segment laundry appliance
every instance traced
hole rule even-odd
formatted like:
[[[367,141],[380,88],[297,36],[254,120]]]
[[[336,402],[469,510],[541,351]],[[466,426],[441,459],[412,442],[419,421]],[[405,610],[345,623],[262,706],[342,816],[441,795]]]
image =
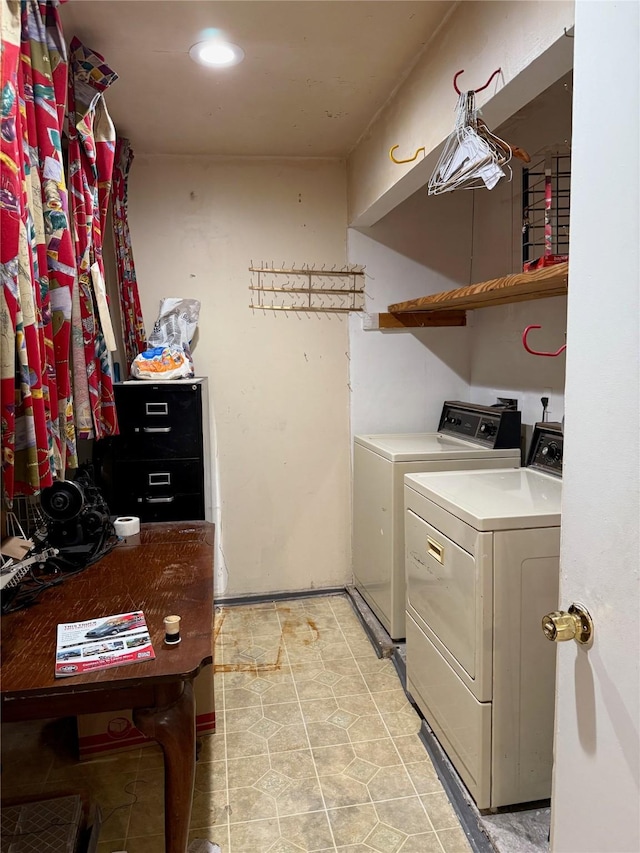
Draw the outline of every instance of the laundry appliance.
[[[486,406],[456,401],[445,401],[437,432],[405,434],[357,435],[354,440],[353,529],[353,569],[355,585],[393,640],[405,639],[405,590],[403,477],[406,473],[457,469],[514,468],[520,467],[521,415],[513,403]]]
[[[536,424],[526,468],[517,469],[414,474],[405,476],[406,565],[407,571],[407,627],[406,650],[407,688],[480,809],[485,809],[549,798],[551,790],[556,647],[547,641],[541,629],[542,616],[558,607],[563,434],[560,424]]]

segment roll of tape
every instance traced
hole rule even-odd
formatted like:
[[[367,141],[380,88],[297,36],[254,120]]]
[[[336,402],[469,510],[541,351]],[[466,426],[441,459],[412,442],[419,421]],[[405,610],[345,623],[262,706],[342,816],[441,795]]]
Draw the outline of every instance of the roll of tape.
[[[114,524],[116,534],[120,537],[125,537],[134,535],[140,533],[140,519],[137,517],[117,517]]]

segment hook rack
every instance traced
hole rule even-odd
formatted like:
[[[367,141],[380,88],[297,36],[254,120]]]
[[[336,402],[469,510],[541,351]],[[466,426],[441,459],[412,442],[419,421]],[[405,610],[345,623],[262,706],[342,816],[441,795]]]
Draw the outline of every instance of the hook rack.
[[[556,357],[562,354],[566,349],[566,344],[560,347],[557,351],[553,352],[538,351],[533,349],[529,346],[527,338],[531,330],[536,329],[541,329],[541,325],[530,325],[525,328],[522,337],[522,342],[525,349],[529,353],[537,356],[552,357]]]
[[[364,267],[360,265],[349,265],[345,268],[337,269],[335,264],[331,269],[325,269],[325,264],[319,269],[303,263],[299,268],[294,263],[291,268],[286,268],[284,263],[278,268],[262,263],[259,268],[252,263],[248,270],[253,274],[249,290],[256,293],[258,302],[253,303],[253,294],[249,308],[274,311],[314,313],[347,313],[353,311],[364,311]],[[270,299],[270,305],[265,302],[266,298]]]
[[[476,94],[482,91],[488,87],[492,81],[497,75],[501,73],[502,69],[498,68],[490,77],[488,81],[484,85],[479,88],[472,91]],[[455,90],[458,95],[462,94],[457,84],[457,80],[462,73],[464,73],[464,69],[457,71],[454,76],[453,81],[453,85]]]

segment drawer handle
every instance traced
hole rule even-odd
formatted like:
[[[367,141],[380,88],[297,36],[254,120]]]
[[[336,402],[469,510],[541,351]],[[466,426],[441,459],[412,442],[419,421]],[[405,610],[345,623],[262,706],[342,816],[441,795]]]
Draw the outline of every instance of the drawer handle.
[[[169,433],[173,429],[169,426],[165,427],[144,427],[143,430],[146,433]]]
[[[440,563],[443,564],[444,560],[444,546],[432,539],[431,537],[427,536],[427,553]]]
[[[166,497],[147,497],[146,502],[150,504],[169,503],[173,502],[175,496],[168,496]]]
[[[148,485],[152,486],[171,485],[171,476],[170,472],[158,472],[154,473],[148,473]]]
[[[145,411],[147,416],[164,416],[168,415],[168,403],[164,402],[147,402],[145,405]]]

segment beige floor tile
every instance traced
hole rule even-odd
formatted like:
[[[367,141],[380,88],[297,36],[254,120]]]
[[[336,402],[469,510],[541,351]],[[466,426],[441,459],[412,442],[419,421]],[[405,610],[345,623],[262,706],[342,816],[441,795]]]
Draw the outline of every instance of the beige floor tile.
[[[224,731],[202,736],[199,756],[199,761],[203,762],[226,759],[226,743]]]
[[[415,796],[415,789],[411,779],[403,765],[381,768],[377,772],[368,782],[368,789],[372,800],[375,801],[412,796]]]
[[[282,727],[279,731],[268,739],[268,749],[271,754],[280,752],[304,749],[309,747],[309,742],[306,729],[303,725],[288,725]]]
[[[282,837],[295,844],[303,851],[317,851],[329,848],[333,850],[333,840],[326,812],[320,811],[306,814],[301,814],[293,816],[285,816],[280,818],[280,830]]]
[[[309,741],[312,748],[342,744],[348,744],[350,739],[346,730],[340,726],[327,722],[312,722],[307,724],[307,729]]]
[[[306,679],[296,680],[296,686],[297,694],[300,700],[327,699],[331,699],[335,698],[332,687],[317,677],[312,680]]]
[[[116,839],[112,841],[100,841],[97,846],[96,853],[111,853],[115,850],[125,849],[126,838]]]
[[[369,692],[365,682],[361,676],[354,674],[345,674],[332,688],[333,692],[336,697],[358,694],[368,694]]]
[[[415,787],[418,794],[443,793],[442,785],[432,764],[425,751],[426,759],[420,762],[405,765],[407,771]]]
[[[356,755],[351,745],[347,744],[318,748],[312,748],[312,753],[319,776],[330,775],[344,772],[355,759]]]
[[[358,694],[344,695],[337,698],[337,704],[341,709],[346,710],[359,716],[377,715],[378,711],[371,695],[367,693]]]
[[[366,804],[328,810],[328,815],[337,847],[356,844],[362,844],[378,823],[377,815],[372,804]]]
[[[164,834],[159,835],[147,836],[127,839],[125,848],[128,853],[161,853],[165,850],[164,841]],[[110,847],[109,853],[116,848]]]
[[[432,831],[432,827],[423,807],[420,798],[415,796],[398,799],[389,800],[373,803],[379,820],[386,825],[410,835]]]
[[[406,764],[423,761],[427,754],[425,747],[417,735],[407,735],[394,738],[394,743],[404,763]]]
[[[231,709],[261,705],[261,699],[259,694],[250,690],[245,687],[240,688],[225,688],[224,693],[224,703],[225,709]]]
[[[459,825],[459,820],[447,796],[444,792],[426,794],[421,796],[422,801],[433,826],[436,831],[458,827]]]
[[[409,836],[401,849],[401,853],[442,853],[442,849],[436,832],[428,832]]]
[[[298,780],[316,776],[315,764],[310,750],[306,749],[272,753],[270,754],[271,768],[291,780]]]
[[[162,803],[162,796],[160,799],[155,801],[147,800],[148,801],[140,800],[131,807],[127,833],[127,837],[136,837],[148,835],[160,834],[164,832],[164,809]]]
[[[227,786],[226,767],[226,761],[198,762],[196,766],[195,790],[201,792],[207,792],[225,790]]]
[[[360,676],[360,672],[354,658],[350,656],[342,660],[328,660],[324,662],[324,671],[335,673],[341,676],[350,676],[355,677]],[[360,692],[367,692],[365,691],[357,691]]]
[[[349,726],[348,731],[349,737],[352,742],[358,742],[384,738],[388,736],[388,731],[382,717],[378,714],[359,717]]]
[[[286,703],[263,705],[263,717],[286,726],[288,725],[303,724],[303,719],[299,701]]]
[[[241,823],[233,823],[229,825],[230,845],[230,853],[261,853],[269,848],[280,836],[278,820],[274,818],[267,820],[259,820]]]
[[[410,706],[401,712],[393,713],[381,713],[384,723],[392,737],[397,737],[405,735],[417,735],[421,728],[421,719]]]
[[[293,781],[289,781],[287,787],[275,797],[279,817],[310,812],[322,811],[325,805],[320,784],[315,776]]]
[[[214,693],[216,697],[224,690],[228,691],[234,688],[239,688],[243,687],[257,677],[257,666],[247,666],[246,669],[227,669],[218,662],[214,665]]]
[[[292,683],[276,683],[270,685],[269,689],[262,695],[262,701],[264,705],[282,704],[288,702],[297,701],[296,686]]]
[[[211,792],[202,792],[196,791],[194,795],[190,825],[191,829],[216,826],[217,827],[226,826],[229,821],[229,809],[228,798],[225,790]]]
[[[233,709],[228,709],[221,719],[223,729],[228,732],[243,731],[248,730],[254,723],[263,718],[262,711],[262,707],[258,705],[245,708]]]
[[[372,801],[367,786],[353,778],[344,774],[337,774],[329,776],[320,776],[320,783],[327,809],[364,804]]]
[[[214,685],[218,718],[218,733],[200,737],[190,838],[205,838],[220,845],[222,853],[298,853],[302,850],[330,853],[469,853],[468,843],[417,733],[421,721],[402,691],[396,670],[390,659],[378,659],[348,599],[344,595],[217,609],[217,635]],[[72,748],[60,748],[74,740],[71,721],[49,721],[35,740],[32,724],[15,724],[10,741],[3,740],[3,793],[12,788],[59,790],[61,784],[88,787],[107,816],[98,852],[164,853],[162,807],[164,774],[161,750],[156,746],[79,764]]]
[[[305,722],[325,722],[334,712],[338,711],[338,703],[335,699],[323,698],[321,699],[307,700],[301,701],[301,705],[302,715]]]
[[[227,754],[242,757],[246,756],[259,755],[267,752],[267,742],[264,738],[247,731],[245,732],[230,732],[226,733],[226,740]]]
[[[260,778],[271,769],[269,756],[265,754],[248,758],[229,759],[227,763],[228,784],[229,788],[244,787],[256,784]]]
[[[445,853],[471,853],[471,847],[462,829],[458,827],[437,832],[438,838],[444,849]]]
[[[365,742],[354,743],[353,746],[354,751],[357,756],[379,767],[395,766],[402,763],[397,751],[393,740],[389,738]]]
[[[228,793],[229,815],[229,821],[232,825],[238,822],[245,822],[249,816],[253,819],[264,819],[277,817],[276,800],[269,794],[254,787],[231,788]]]

